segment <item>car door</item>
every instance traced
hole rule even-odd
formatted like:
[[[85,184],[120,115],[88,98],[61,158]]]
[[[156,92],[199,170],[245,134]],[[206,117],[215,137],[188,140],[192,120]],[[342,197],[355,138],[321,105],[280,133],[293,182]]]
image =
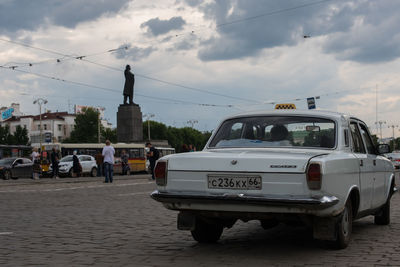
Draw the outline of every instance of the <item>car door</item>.
[[[372,204],[372,208],[376,208],[385,203],[386,199],[385,190],[385,164],[383,158],[377,154],[376,149],[373,142],[366,125],[360,122],[360,132],[366,146],[367,152],[367,157],[372,160],[372,165],[373,171],[372,175],[373,181],[373,189]]]
[[[373,164],[373,158],[369,157],[368,156],[359,128],[358,121],[350,121],[350,127],[352,139],[353,147],[353,152],[359,162],[359,169],[360,191],[360,210],[366,210],[370,209],[372,204],[373,190],[373,182],[374,178],[373,175],[374,171]]]
[[[21,159],[23,160],[23,166],[22,168],[23,170],[21,174],[21,177],[26,177],[31,178],[32,176],[33,168],[33,164],[31,160],[27,159],[23,158],[25,159]]]
[[[81,156],[80,159],[82,167],[82,172],[86,173],[90,171],[89,170],[90,166],[89,167],[90,161],[90,157],[86,156]]]
[[[21,158],[17,158],[13,163],[11,169],[12,177],[19,178],[17,177],[22,177],[23,171],[23,160]]]

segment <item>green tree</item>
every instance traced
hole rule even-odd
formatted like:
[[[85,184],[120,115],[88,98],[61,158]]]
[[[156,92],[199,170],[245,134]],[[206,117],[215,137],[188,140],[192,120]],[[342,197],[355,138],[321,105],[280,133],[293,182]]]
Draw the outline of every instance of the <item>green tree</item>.
[[[210,132],[203,133],[195,129],[189,127],[179,128],[168,126],[162,123],[153,121],[144,121],[143,124],[143,132],[144,140],[148,140],[148,124],[150,124],[150,134],[151,140],[167,140],[170,145],[175,148],[176,152],[181,152],[184,144],[188,145],[191,144],[195,146],[197,150],[201,150],[204,146],[211,135]]]
[[[76,115],[75,122],[75,127],[71,134],[70,138],[64,140],[65,143],[98,143],[98,125],[99,121],[98,120],[99,113],[96,109],[90,108],[82,108],[83,113]],[[100,125],[102,131],[102,125]]]
[[[389,144],[392,151],[395,150],[400,150],[400,138],[395,138],[397,139],[392,140],[391,139]]]
[[[371,135],[373,143],[374,143],[375,147],[379,146],[378,145],[378,137],[374,134],[375,135]]]
[[[14,136],[10,134],[10,130],[8,125],[4,125],[6,126],[0,126],[0,144],[3,144],[10,145],[14,144]]]
[[[19,145],[28,145],[29,143],[28,131],[27,130],[25,127],[21,127],[19,124],[16,128],[16,130],[13,135],[14,143],[14,144]]]
[[[145,140],[149,140],[148,133],[148,124],[150,124],[150,138],[153,140],[163,140],[167,139],[167,132],[168,130],[166,125],[162,123],[149,120],[151,121],[147,121],[143,122],[143,139]]]
[[[101,142],[103,142],[103,144],[106,140],[110,140],[111,143],[116,143],[117,141],[117,131],[116,129],[104,128],[101,133]]]

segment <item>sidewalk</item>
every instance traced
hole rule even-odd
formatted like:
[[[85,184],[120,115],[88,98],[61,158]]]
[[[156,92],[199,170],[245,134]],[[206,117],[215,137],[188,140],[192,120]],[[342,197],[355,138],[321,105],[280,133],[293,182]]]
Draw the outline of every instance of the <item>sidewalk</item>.
[[[42,178],[35,180],[27,178],[23,178],[6,180],[0,179],[0,187],[20,185],[43,184],[66,183],[81,183],[99,181],[104,181],[104,177],[94,177],[87,176],[83,177],[73,178],[67,177],[58,179],[48,178]],[[148,180],[151,176],[150,174],[132,174],[130,175],[124,175],[126,176],[116,175],[114,176],[114,180],[121,180],[144,179]]]

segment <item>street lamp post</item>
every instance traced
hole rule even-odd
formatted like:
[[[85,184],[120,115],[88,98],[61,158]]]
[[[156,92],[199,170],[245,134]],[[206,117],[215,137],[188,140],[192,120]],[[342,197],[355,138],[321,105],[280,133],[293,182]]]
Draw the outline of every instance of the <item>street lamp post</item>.
[[[380,132],[380,137],[382,141],[382,124],[386,124],[386,121],[378,121],[374,123],[377,125],[379,124]]]
[[[148,138],[149,142],[151,140],[150,133],[150,118],[154,117],[156,115],[152,114],[148,113],[149,114],[145,114],[144,117],[147,121],[148,127]]]
[[[42,115],[41,109],[42,111],[42,106],[43,104],[47,104],[49,102],[45,99],[43,98],[39,98],[35,100],[34,100],[33,104],[37,104],[39,105],[39,109],[40,115],[39,113],[40,125],[40,150],[42,150],[42,118],[41,113]]]

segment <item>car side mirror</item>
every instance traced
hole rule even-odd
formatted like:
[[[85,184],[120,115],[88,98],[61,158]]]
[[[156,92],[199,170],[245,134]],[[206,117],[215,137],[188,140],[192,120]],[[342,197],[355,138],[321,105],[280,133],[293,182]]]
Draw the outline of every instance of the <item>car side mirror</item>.
[[[379,144],[377,148],[378,152],[380,155],[388,153],[390,153],[390,146],[387,144]]]

